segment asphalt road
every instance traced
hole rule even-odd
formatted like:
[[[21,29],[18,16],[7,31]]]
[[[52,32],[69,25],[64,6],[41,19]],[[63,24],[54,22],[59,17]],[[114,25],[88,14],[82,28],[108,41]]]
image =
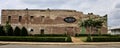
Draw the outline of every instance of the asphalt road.
[[[120,48],[120,45],[15,45],[10,44],[6,45],[0,45],[0,48]]]

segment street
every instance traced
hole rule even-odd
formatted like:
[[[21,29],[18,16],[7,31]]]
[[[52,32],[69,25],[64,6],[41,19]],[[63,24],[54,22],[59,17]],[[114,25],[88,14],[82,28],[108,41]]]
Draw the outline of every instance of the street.
[[[5,45],[0,45],[0,48],[120,48],[120,47],[119,43],[118,45],[16,45],[9,44]]]

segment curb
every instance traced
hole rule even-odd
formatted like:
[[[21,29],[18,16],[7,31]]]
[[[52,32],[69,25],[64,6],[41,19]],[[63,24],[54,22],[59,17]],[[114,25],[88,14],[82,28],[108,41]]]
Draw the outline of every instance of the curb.
[[[116,45],[114,44],[120,44],[120,42],[89,42],[79,43],[75,43],[69,42],[71,43],[67,42],[69,43],[59,42],[10,42],[0,41],[0,44],[4,44],[2,45],[6,44],[10,44],[17,45],[15,44],[20,45],[114,45],[112,44]]]

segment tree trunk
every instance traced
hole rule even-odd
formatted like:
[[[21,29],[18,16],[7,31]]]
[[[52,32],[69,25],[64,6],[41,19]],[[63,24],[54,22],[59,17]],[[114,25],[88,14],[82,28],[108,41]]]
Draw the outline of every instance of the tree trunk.
[[[89,34],[91,37],[92,28],[90,25],[90,34]]]

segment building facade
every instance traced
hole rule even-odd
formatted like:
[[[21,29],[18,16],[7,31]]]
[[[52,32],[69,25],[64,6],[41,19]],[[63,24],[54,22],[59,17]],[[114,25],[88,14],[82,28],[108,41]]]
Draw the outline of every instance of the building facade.
[[[108,32],[108,34],[115,35],[120,35],[120,26],[115,26],[113,27],[109,27]]]
[[[29,34],[34,34],[32,35],[37,34],[67,34],[73,36],[76,34],[81,34],[81,32],[82,28],[78,26],[80,25],[78,23],[89,18],[90,17],[92,17],[94,19],[100,19],[98,18],[102,19],[100,18],[104,19],[104,17],[102,16],[92,14],[94,13],[83,14],[82,12],[74,10],[70,10],[58,9],[3,9],[1,15],[2,13],[1,17],[2,21],[1,19],[1,24],[4,25],[6,24],[6,21],[10,21],[9,22],[12,26],[14,28],[17,26],[21,27],[20,28],[24,26],[25,27],[28,29]],[[101,29],[102,34],[106,34],[107,32],[107,23],[106,21],[104,25]],[[88,32],[85,32],[86,35]],[[95,31],[94,33],[96,33]]]

